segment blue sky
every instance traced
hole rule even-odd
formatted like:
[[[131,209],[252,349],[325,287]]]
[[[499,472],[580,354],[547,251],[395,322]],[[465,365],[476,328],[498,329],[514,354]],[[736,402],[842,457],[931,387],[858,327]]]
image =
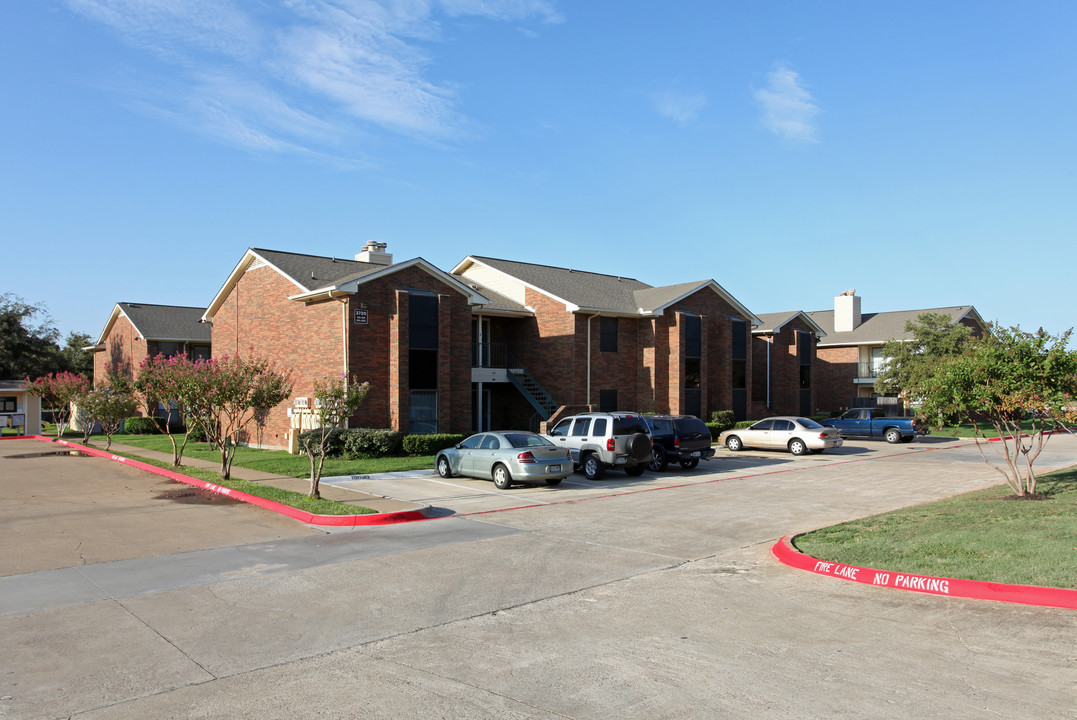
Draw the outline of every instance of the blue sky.
[[[986,320],[1059,332],[1074,325],[1073,292],[1077,254],[1077,4],[1070,2],[721,2],[714,0],[579,2],[544,0],[8,0],[0,9],[0,224],[5,290],[48,307],[59,329],[98,335],[116,301],[205,306],[248,246],[350,258],[369,240],[384,241],[397,260],[420,256],[448,271],[469,253],[604,272],[659,285],[713,278],[755,313],[829,309],[839,292],[855,287],[867,312],[973,304]]]

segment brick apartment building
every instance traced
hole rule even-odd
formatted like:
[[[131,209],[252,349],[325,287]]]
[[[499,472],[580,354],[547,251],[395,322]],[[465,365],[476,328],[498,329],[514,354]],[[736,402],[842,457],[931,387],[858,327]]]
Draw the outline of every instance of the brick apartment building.
[[[826,333],[803,311],[759,314],[760,324],[752,330],[752,393],[751,414],[754,419],[774,415],[793,415],[810,416],[815,412],[814,389],[817,373],[816,344]]]
[[[184,354],[193,359],[211,357],[211,326],[201,321],[205,308],[121,302],[116,304],[96,343],[85,349],[94,353],[94,385],[103,385],[109,372],[117,372],[132,379],[144,359],[161,354],[169,357],[178,354]]]
[[[350,426],[392,428],[405,433],[469,432],[471,427],[471,309],[489,301],[465,283],[420,258],[394,263],[384,244],[370,243],[352,260],[249,248],[205,311],[203,319],[213,324],[213,357],[237,355],[268,358],[277,367],[289,373],[294,383],[292,400],[274,409],[246,441],[257,446],[294,448],[305,410],[313,405],[313,381],[346,375],[371,384],[371,389]]]
[[[954,324],[961,323],[971,328],[976,335],[987,334],[988,327],[974,307],[969,305],[875,313],[861,313],[861,298],[850,290],[834,298],[834,310],[810,312],[809,317],[826,333],[817,346],[818,369],[814,380],[815,406],[818,412],[832,413],[852,407],[881,402],[874,391],[874,383],[886,359],[883,355],[883,347],[888,339],[913,340],[912,334],[905,330],[906,321],[915,321],[922,313],[947,314]],[[901,399],[896,398],[885,405],[892,406],[895,413],[907,412]]]
[[[571,269],[469,255],[451,271],[492,302],[474,309],[472,320],[473,406],[475,428],[540,426],[583,408],[690,414],[706,417],[714,410],[733,408],[738,418],[747,417],[751,378],[750,329],[760,320],[712,279],[655,288],[638,280]]]

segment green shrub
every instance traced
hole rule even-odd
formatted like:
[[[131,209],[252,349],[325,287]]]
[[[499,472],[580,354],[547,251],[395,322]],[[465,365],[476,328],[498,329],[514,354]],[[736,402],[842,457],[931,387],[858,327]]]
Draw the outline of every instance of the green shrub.
[[[735,416],[733,410],[719,410],[711,413],[711,417],[708,425],[711,429],[712,434],[716,437],[720,432],[734,427],[735,423]],[[717,431],[712,426],[717,426]]]
[[[192,423],[188,428],[187,437],[187,442],[208,442],[208,439],[202,427],[196,423]]]
[[[140,435],[156,434],[158,431],[153,421],[147,417],[129,417],[124,420],[123,430],[125,434]]]
[[[758,420],[745,420],[743,421],[739,421],[735,423],[734,428],[736,429],[740,429],[749,427],[754,424]]]
[[[340,428],[333,428],[328,431],[328,441],[326,447],[326,457],[339,457],[343,455],[344,451],[344,435],[347,431]],[[300,453],[305,453],[305,443],[309,441],[313,443],[316,448],[322,439],[321,429],[316,429],[301,433],[298,437],[298,448]]]
[[[403,434],[398,431],[387,429],[357,428],[345,431],[342,437],[342,452],[345,457],[351,459],[366,459],[401,455]]]
[[[721,423],[713,422],[704,423],[710,432],[712,439],[717,439],[722,431],[730,428]]]
[[[413,455],[432,455],[443,449],[454,446],[464,440],[466,436],[461,434],[445,434],[417,435],[408,435],[403,438],[403,449],[406,454]]]

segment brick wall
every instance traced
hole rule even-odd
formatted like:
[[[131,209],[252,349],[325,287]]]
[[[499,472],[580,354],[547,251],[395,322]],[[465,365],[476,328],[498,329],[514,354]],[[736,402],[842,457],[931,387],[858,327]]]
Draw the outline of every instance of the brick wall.
[[[855,381],[859,356],[858,346],[841,346],[817,348],[816,371],[813,379],[814,403],[817,409],[824,413],[829,413],[838,409],[848,407],[850,398],[856,395],[857,390]]]
[[[105,385],[107,375],[110,370],[117,370],[126,377],[133,379],[142,361],[147,357],[149,343],[139,336],[131,322],[124,315],[119,315],[104,342],[105,350],[94,353],[94,386]]]
[[[797,330],[807,332],[812,336],[811,367],[810,371],[811,393],[810,409],[813,414],[817,409],[818,385],[825,381],[820,376],[820,365],[816,356],[816,341],[810,327],[800,318],[784,326],[774,335],[753,335],[752,346],[753,384],[751,411],[752,418],[761,418],[770,415],[801,415],[800,392],[801,367],[797,349]],[[769,407],[767,401],[768,357],[766,351],[770,345],[769,368]]]
[[[212,354],[215,359],[224,356],[268,359],[276,368],[288,373],[294,384],[292,397],[313,397],[314,379],[336,377],[345,370],[343,339],[343,319],[347,306],[336,300],[307,305],[287,299],[297,291],[295,285],[268,266],[247,270],[214,315]],[[290,399],[270,411],[263,426],[251,425],[251,432],[241,439],[245,442],[272,447],[287,447],[291,422],[286,411],[294,402]]]

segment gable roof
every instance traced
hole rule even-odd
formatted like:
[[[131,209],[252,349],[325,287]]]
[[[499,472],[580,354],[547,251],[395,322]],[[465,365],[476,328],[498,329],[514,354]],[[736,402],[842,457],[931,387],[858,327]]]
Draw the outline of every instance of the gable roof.
[[[470,304],[487,304],[488,299],[455,277],[435,267],[420,257],[398,263],[382,264],[249,247],[201,317],[209,322],[245,272],[250,269],[265,266],[270,267],[293,284],[298,292],[287,297],[299,301],[308,301],[356,292],[360,284],[412,267],[417,267],[456,289],[468,297]]]
[[[920,315],[926,313],[945,314],[950,316],[955,324],[966,318],[971,319],[984,328],[988,327],[972,305],[861,314],[861,324],[849,332],[834,332],[834,310],[809,312],[810,317],[825,331],[827,338],[825,342],[820,342],[819,347],[847,345],[882,344],[890,339],[913,340],[913,333],[905,331],[905,324],[909,321],[915,322]]]
[[[807,312],[801,311],[789,311],[779,313],[762,313],[757,316],[760,321],[759,326],[755,327],[752,332],[757,335],[779,333],[784,326],[800,317],[814,332],[816,336],[820,338],[828,335]]]
[[[451,271],[455,275],[462,275],[473,266],[482,266],[564,304],[569,312],[592,312],[610,315],[635,316],[648,316],[661,315],[666,308],[701,290],[709,288],[718,294],[753,324],[759,319],[713,280],[705,280],[660,287],[654,287],[636,279],[565,268],[477,256],[468,256]]]
[[[116,304],[108,320],[97,341],[97,345],[102,345],[120,316],[126,317],[141,337],[146,340],[188,342],[211,342],[211,326],[200,321],[205,309],[196,307],[162,305],[138,303],[121,302]]]

